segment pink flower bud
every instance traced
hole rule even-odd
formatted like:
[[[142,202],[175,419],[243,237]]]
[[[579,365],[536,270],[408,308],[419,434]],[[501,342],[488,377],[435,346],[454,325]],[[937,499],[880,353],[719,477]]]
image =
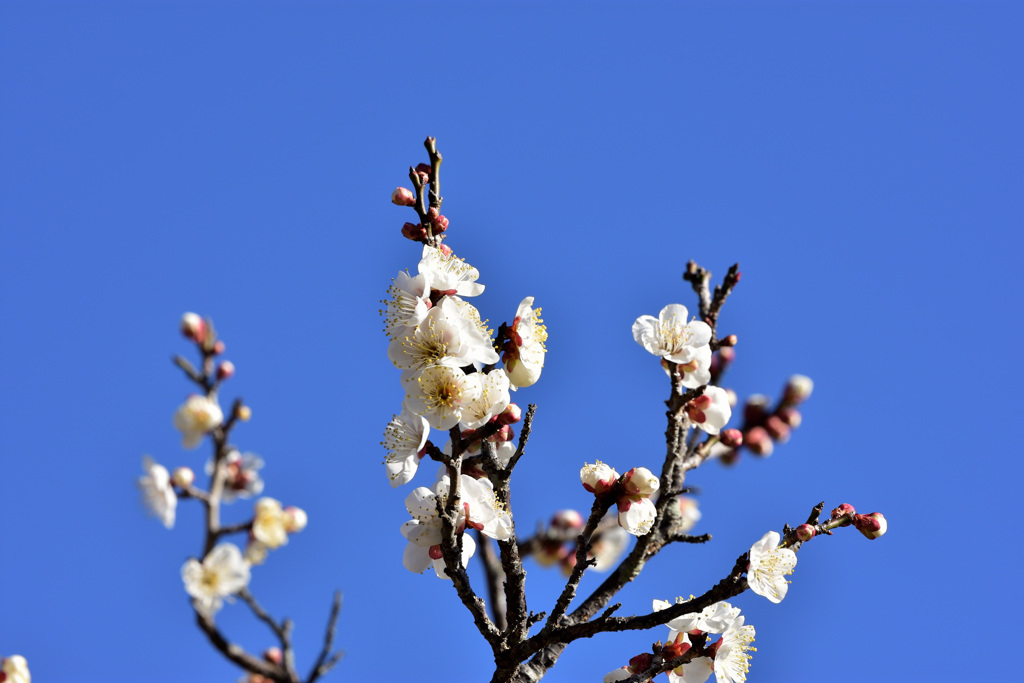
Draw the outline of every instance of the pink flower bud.
[[[766,419],[764,427],[773,440],[783,444],[789,440],[791,431],[788,425],[782,419],[774,414]]]
[[[645,497],[649,497],[659,489],[659,480],[649,469],[642,467],[630,469],[622,478],[623,486],[628,494]]]
[[[565,557],[569,552],[560,540],[553,542],[541,542],[538,548],[531,554],[535,561],[543,567],[548,567],[563,561]]]
[[[425,174],[429,177],[432,172],[432,168],[429,164],[425,163],[420,163],[414,168],[417,173]]]
[[[442,243],[442,244],[438,245],[438,249],[446,256],[452,256],[452,249],[448,246]]]
[[[811,396],[813,389],[813,381],[807,376],[797,374],[790,377],[784,392],[784,402],[791,405],[797,405],[805,401]]]
[[[406,221],[402,228],[402,235],[408,239],[415,241],[423,241],[426,237],[426,231],[421,224],[414,224]]]
[[[749,450],[754,454],[766,457],[771,455],[774,449],[774,445],[769,435],[765,429],[761,427],[754,427],[747,431],[744,437],[744,443]]]
[[[856,510],[852,505],[844,503],[831,511],[831,520],[837,520],[843,517],[851,517],[856,514]],[[847,519],[842,526],[848,526],[850,522]]]
[[[498,431],[488,440],[498,443],[510,441],[514,438],[514,432],[511,427],[507,425],[504,425],[498,429]]]
[[[569,576],[577,563],[575,553],[566,550],[560,561],[562,575]]]
[[[634,674],[646,671],[651,665],[653,657],[652,653],[643,653],[632,657],[629,661],[629,668]]]
[[[585,464],[580,473],[581,481],[585,489],[596,495],[601,495],[612,489],[619,479],[619,475],[614,469],[598,460],[595,464]]]
[[[731,334],[719,340],[720,347],[731,347],[735,346],[738,342],[738,338],[736,334]]]
[[[505,425],[516,423],[520,421],[522,412],[516,403],[511,403],[495,418],[499,423]]]
[[[226,380],[231,378],[235,373],[235,367],[231,361],[224,360],[217,366],[217,378],[220,380]]]
[[[212,350],[215,355],[219,355],[224,353],[226,346],[224,342],[220,340],[215,342]]]
[[[728,429],[720,432],[720,440],[723,445],[733,448],[739,447],[743,442],[743,435],[741,431],[737,429]]]
[[[853,525],[866,537],[873,540],[885,534],[887,529],[887,521],[881,513],[875,512],[864,515],[855,515],[853,518]]]
[[[765,396],[760,394],[756,394],[749,397],[744,408],[744,418],[747,424],[758,425],[764,420],[768,413],[769,399]]]
[[[443,554],[439,544],[431,546],[428,550],[428,554],[430,558],[434,560],[438,560],[442,558]]]
[[[776,411],[776,413],[781,420],[792,429],[798,428],[802,422],[802,415],[795,407],[785,406]]]
[[[266,661],[276,664],[280,664],[283,660],[283,654],[280,648],[276,647],[271,647],[264,651],[263,656]]]
[[[439,215],[434,221],[434,230],[435,234],[442,233],[446,230],[449,224],[449,220],[443,215]]]
[[[288,506],[283,509],[285,525],[285,528],[288,533],[296,533],[302,531],[306,526],[308,522],[308,517],[306,512],[300,508],[292,506]]]
[[[415,196],[412,191],[404,187],[397,187],[393,192],[391,198],[392,204],[411,207],[415,205]]]
[[[195,479],[194,471],[187,467],[179,467],[173,471],[171,482],[175,485],[182,488],[188,488],[194,483]]]
[[[718,356],[721,360],[721,362],[725,365],[731,364],[735,359],[736,353],[734,349],[730,347],[721,347],[718,352]]]
[[[436,207],[430,207],[427,212],[426,216],[426,220],[432,223],[438,218],[439,214],[439,209]]]
[[[795,531],[796,536],[799,540],[804,542],[808,541],[816,535],[816,533],[812,525],[808,524],[801,524]]]
[[[572,530],[581,529],[584,525],[584,521],[582,515],[577,510],[569,509],[564,509],[556,512],[551,519],[550,526],[555,529],[564,530]]]
[[[205,341],[207,333],[207,329],[205,321],[196,313],[188,312],[182,316],[180,324],[181,333],[187,338],[201,344]]]

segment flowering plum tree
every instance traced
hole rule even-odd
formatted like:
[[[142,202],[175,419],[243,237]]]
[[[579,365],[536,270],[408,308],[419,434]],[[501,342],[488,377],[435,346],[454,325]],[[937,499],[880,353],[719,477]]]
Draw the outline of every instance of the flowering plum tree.
[[[532,535],[518,534],[510,503],[512,475],[527,451],[537,406],[530,404],[524,412],[511,398],[542,379],[547,329],[532,296],[524,297],[512,317],[492,331],[470,300],[484,291],[478,270],[457,257],[447,242],[449,221],[441,212],[440,171],[442,158],[432,137],[424,142],[430,161],[410,168],[411,189],[400,187],[392,193],[392,203],[413,209],[417,217],[402,227],[402,236],[419,245],[416,272],[399,270],[382,304],[388,358],[397,368],[406,399],[384,431],[385,473],[392,488],[411,483],[426,457],[441,464],[434,481],[409,491],[404,500],[410,517],[399,529],[406,542],[401,561],[408,570],[450,581],[495,660],[491,683],[532,683],[541,679],[572,642],[601,633],[669,627],[665,639],[605,676],[603,680],[642,683],[664,672],[672,682],[701,683],[714,675],[719,683],[746,680],[755,629],[729,600],[749,589],[776,604],[785,598],[801,547],[815,537],[852,525],[869,539],[883,535],[887,525],[882,514],[859,515],[850,504],[839,505],[823,520],[824,503],[815,504],[804,523],[770,531],[739,554],[730,572],[700,594],[671,603],[654,599],[650,613],[622,616],[613,598],[664,548],[674,543],[706,543],[711,536],[689,534],[701,514],[686,486],[686,474],[713,459],[734,464],[741,449],[766,457],[801,424],[800,405],[812,395],[812,380],[794,374],[774,405],[765,395],[747,398],[738,426],[728,428],[738,398],[719,384],[734,358],[735,335],[719,335],[718,316],[742,275],[735,264],[714,288],[708,271],[690,261],[683,275],[697,296],[696,316],[680,303],[667,304],[657,316],[640,315],[631,329],[637,344],[660,361],[667,378],[665,453],[662,463],[631,461],[623,475],[605,462],[581,463],[580,484],[594,496],[589,513],[566,509],[554,512],[550,523]],[[197,487],[193,471],[183,467],[171,472],[146,457],[139,485],[148,508],[167,528],[173,527],[178,499],[198,500],[206,509],[203,553],[181,569],[198,624],[214,647],[249,673],[249,681],[313,682],[337,663],[332,641],[340,603],[337,595],[320,654],[305,679],[296,673],[289,621],[276,621],[260,606],[248,588],[251,571],[307,524],[305,512],[267,497],[257,499],[251,521],[233,526],[220,525],[220,505],[262,493],[261,460],[229,445],[233,426],[250,418],[250,411],[239,398],[225,416],[218,402],[219,387],[235,373],[209,320],[190,313],[182,319],[182,330],[201,353],[200,369],[179,356],[174,361],[200,390],[181,406],[173,419],[188,450],[209,437],[213,448],[207,489]],[[229,642],[215,623],[216,612],[235,595],[275,632],[280,644],[258,657]],[[567,580],[553,604],[536,611],[528,606],[523,561],[528,556],[544,567],[560,566]],[[608,573],[601,584],[587,596],[576,595],[587,571]],[[482,562],[486,584],[473,586],[466,568],[476,555]],[[244,549],[224,540],[233,534],[247,537]]]

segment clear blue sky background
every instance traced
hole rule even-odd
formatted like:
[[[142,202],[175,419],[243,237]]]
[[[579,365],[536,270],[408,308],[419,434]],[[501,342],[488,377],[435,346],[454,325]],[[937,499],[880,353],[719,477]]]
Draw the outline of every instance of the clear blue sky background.
[[[632,320],[674,302],[695,303],[679,274],[691,257],[720,275],[737,260],[745,277],[721,317],[722,330],[739,335],[738,361],[727,382],[741,395],[777,392],[791,372],[807,373],[817,382],[801,428],[772,458],[697,471],[708,546],[669,548],[622,595],[623,613],[648,609],[651,599],[704,592],[764,531],[800,521],[820,499],[886,513],[889,535],[871,543],[854,532],[816,540],[802,551],[789,596],[778,607],[751,593],[736,600],[758,631],[751,681],[819,681],[1008,679],[1019,673],[1019,565],[1020,270],[1024,139],[1022,7],[1010,2],[421,3],[35,3],[0,4],[0,353],[4,359],[0,415],[2,541],[0,654],[25,654],[38,681],[235,681],[239,673],[214,653],[194,626],[178,570],[200,546],[200,510],[184,503],[172,533],[142,513],[134,486],[142,454],[201,471],[208,449],[183,453],[170,417],[190,388],[168,357],[189,351],[175,327],[186,309],[214,317],[238,370],[223,396],[244,395],[255,417],[236,432],[236,444],[265,458],[266,493],[309,510],[310,527],[255,572],[251,588],[274,614],[292,616],[302,670],[318,650],[332,590],[346,592],[338,639],[349,654],[329,680],[487,680],[490,656],[448,584],[401,568],[404,491],[387,486],[378,441],[402,396],[376,311],[391,276],[418,263],[418,248],[398,235],[408,213],[388,201],[433,134],[445,156],[443,186],[453,248],[481,271],[480,309],[495,325],[511,317],[522,296],[535,295],[550,329],[548,362],[540,384],[516,397],[539,405],[534,439],[514,482],[515,520],[527,531],[557,508],[590,505],[576,474],[584,460],[657,467],[663,450],[665,376],[630,336]],[[569,649],[548,680],[593,682],[666,634],[659,630],[583,641]],[[270,634],[237,604],[221,612],[225,631],[254,650],[271,644]],[[528,564],[530,608],[548,610],[560,586],[557,574]],[[241,521],[251,508],[242,502],[226,514]]]

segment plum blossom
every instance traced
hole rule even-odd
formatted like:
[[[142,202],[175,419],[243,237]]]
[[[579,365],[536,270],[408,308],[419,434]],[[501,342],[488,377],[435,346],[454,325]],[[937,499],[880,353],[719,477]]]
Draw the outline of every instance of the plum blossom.
[[[662,309],[657,319],[648,315],[640,316],[635,322],[632,328],[634,339],[649,352],[678,364],[686,364],[696,361],[710,366],[710,351],[698,359],[698,350],[703,347],[707,347],[711,339],[711,328],[702,321],[687,322],[688,312],[685,306],[678,304],[670,304]]]
[[[705,608],[700,612],[688,613],[675,618],[667,623],[670,629],[669,640],[673,639],[679,633],[687,633],[693,631],[699,631],[716,634],[724,633],[740,615],[740,609],[724,601],[719,601]],[[655,612],[664,610],[671,606],[669,602],[661,600],[653,600],[653,608]]]
[[[241,590],[247,586],[250,579],[250,568],[238,547],[228,542],[216,546],[201,562],[193,558],[187,561],[182,568],[182,576],[187,593],[193,597],[197,607],[211,613],[217,612],[222,605],[222,599]]]
[[[403,336],[421,323],[432,306],[430,296],[431,291],[428,277],[424,273],[412,277],[405,271],[400,271],[386,292],[390,298],[381,302],[384,306],[380,313],[384,320],[384,330],[389,339],[394,339]]]
[[[725,632],[717,646],[714,663],[714,670],[717,683],[743,683],[749,670],[749,661],[752,657],[747,652],[756,648],[750,647],[756,634],[753,625],[744,625],[744,617],[740,616],[731,624],[729,629]]]
[[[679,496],[678,500],[679,504],[680,516],[679,531],[685,533],[692,529],[701,518],[702,514],[699,509],[697,500],[688,496]]]
[[[643,536],[650,532],[656,517],[656,509],[654,504],[648,497],[624,496],[618,500],[618,523],[629,533],[635,536]]]
[[[463,510],[461,525],[474,528],[486,535],[497,540],[508,540],[512,533],[512,521],[511,516],[505,507],[497,501],[491,481],[487,479],[478,479],[462,474],[460,478],[460,500]],[[443,503],[447,498],[450,488],[450,478],[445,474],[434,486],[434,491]]]
[[[616,683],[620,681],[624,681],[630,678],[634,675],[628,666],[624,666],[610,672],[603,677],[602,683]]]
[[[223,422],[223,412],[214,398],[193,394],[179,407],[174,416],[174,425],[183,435],[182,443],[183,447],[190,450],[196,448],[204,436]]]
[[[602,495],[611,489],[617,482],[619,478],[617,471],[601,461],[597,461],[593,464],[585,464],[580,472],[581,482],[584,488],[588,491],[597,495]]]
[[[463,317],[459,305],[447,297],[429,311],[421,322],[406,334],[394,338],[388,348],[389,359],[400,369],[420,372],[428,367],[443,366],[458,368],[478,363],[496,363],[499,357],[491,345],[489,338],[483,338],[471,319]]]
[[[793,573],[797,560],[795,552],[789,548],[779,548],[780,534],[774,531],[769,531],[750,548],[747,578],[749,586],[754,592],[767,598],[774,603],[780,603],[787,594],[789,583],[784,577]]]
[[[274,498],[264,497],[258,500],[255,505],[255,513],[252,525],[252,536],[271,550],[288,543],[288,528],[290,521],[284,511],[280,502]]]
[[[222,462],[225,474],[224,486],[221,500],[228,504],[239,498],[246,499],[263,492],[264,482],[259,475],[259,471],[264,465],[263,460],[253,453],[247,453],[243,454],[236,450],[232,450],[227,453]],[[206,465],[205,470],[208,475],[213,475],[214,463],[211,459]]]
[[[485,374],[479,373],[481,378],[481,394],[462,411],[461,427],[468,429],[479,429],[493,417],[504,411],[511,401],[509,392],[510,384],[507,374],[498,370]]]
[[[137,484],[140,491],[145,505],[151,514],[159,519],[167,529],[173,528],[175,520],[177,500],[167,469],[153,460],[148,456],[144,456],[142,460],[142,467],[146,474],[137,480]]]
[[[403,485],[412,479],[417,471],[420,460],[424,455],[429,435],[429,425],[426,419],[403,406],[402,415],[394,416],[385,429],[383,445],[388,451],[384,461],[389,481],[393,488]]]
[[[685,407],[686,416],[693,425],[712,435],[717,435],[731,417],[731,409],[727,392],[719,387],[707,386],[702,395],[688,402]]]
[[[465,375],[460,369],[444,366],[427,367],[420,375],[403,374],[403,381],[406,387],[408,409],[426,418],[431,427],[441,430],[447,430],[459,423],[462,418],[462,411],[479,397],[482,390],[480,374]]]
[[[502,356],[502,360],[513,389],[530,386],[538,380],[543,368],[546,350],[547,330],[540,316],[541,308],[533,308],[534,297],[525,297],[518,306],[516,316],[509,332],[509,338]]]
[[[0,670],[4,675],[3,681],[6,683],[31,683],[31,675],[25,658],[20,655],[12,655],[3,659],[2,666]]]
[[[405,502],[406,508],[413,519],[402,524],[400,531],[409,542],[403,554],[403,566],[410,571],[421,574],[432,565],[438,578],[451,579],[445,572],[446,567],[440,548],[442,537],[442,524],[438,511],[439,499],[436,493],[425,487],[418,487],[410,493]],[[462,565],[466,564],[475,552],[475,542],[471,536],[464,534],[462,538]],[[457,520],[461,523],[463,511]]]
[[[424,245],[421,260],[418,265],[418,273],[427,275],[432,289],[446,295],[456,295],[464,297],[479,296],[484,290],[484,286],[476,282],[480,272],[451,253],[446,254],[440,249]]]
[[[625,529],[618,525],[617,517],[608,516],[599,524],[592,540],[590,554],[596,562],[593,568],[596,571],[610,571],[624,552],[629,540],[629,534]]]

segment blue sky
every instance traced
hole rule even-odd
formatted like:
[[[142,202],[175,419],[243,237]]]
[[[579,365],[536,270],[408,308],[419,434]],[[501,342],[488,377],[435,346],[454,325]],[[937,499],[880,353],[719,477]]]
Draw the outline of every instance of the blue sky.
[[[376,311],[390,278],[419,261],[417,247],[398,235],[407,214],[387,201],[430,134],[439,138],[451,246],[478,269],[487,291],[476,303],[496,327],[526,294],[542,305],[550,336],[544,376],[516,399],[539,404],[530,450],[513,479],[513,512],[526,531],[558,509],[590,504],[576,474],[584,460],[656,468],[663,451],[665,376],[629,334],[633,320],[671,303],[695,304],[679,274],[691,258],[720,275],[737,260],[744,277],[721,317],[721,330],[739,335],[738,359],[726,382],[740,394],[776,393],[794,371],[817,381],[800,430],[770,458],[695,472],[709,545],[667,549],[622,596],[623,612],[647,610],[651,599],[703,593],[766,530],[801,521],[818,500],[886,513],[890,533],[871,543],[852,531],[808,544],[781,606],[748,593],[736,600],[758,632],[750,681],[952,680],[977,666],[993,681],[1013,676],[1021,590],[1010,577],[1022,558],[1013,529],[1019,476],[1020,283],[1023,165],[1021,7],[1010,2],[378,3],[5,2],[0,7],[0,351],[5,360],[0,430],[4,562],[0,562],[0,654],[25,654],[38,681],[233,681],[238,677],[195,629],[178,571],[201,544],[199,509],[183,503],[172,533],[142,513],[134,485],[142,454],[201,471],[207,450],[182,452],[170,416],[191,388],[167,359],[189,349],[175,329],[186,309],[212,316],[238,369],[223,396],[244,395],[255,416],[235,434],[237,446],[265,458],[266,493],[310,512],[309,527],[255,573],[251,588],[274,614],[293,617],[301,669],[314,657],[335,587],[346,595],[337,639],[348,655],[329,680],[485,680],[491,658],[449,585],[401,568],[404,490],[391,490],[382,471],[381,432],[403,397]],[[581,641],[568,650],[547,681],[593,681],[666,635],[659,630]],[[220,613],[226,631],[253,650],[272,644],[265,629],[237,604]],[[558,575],[527,563],[530,608],[549,609],[560,587]],[[241,502],[225,514],[240,521],[249,509]]]

